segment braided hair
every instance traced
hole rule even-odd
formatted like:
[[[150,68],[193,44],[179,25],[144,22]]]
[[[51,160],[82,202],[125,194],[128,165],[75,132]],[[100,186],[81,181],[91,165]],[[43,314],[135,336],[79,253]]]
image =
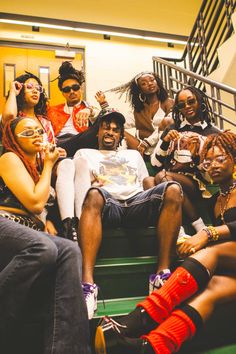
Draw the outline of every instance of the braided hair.
[[[47,108],[47,100],[44,89],[42,93],[40,93],[39,101],[36,106],[35,104],[34,111],[37,117],[37,115],[42,115],[46,117],[47,113],[46,106]],[[17,102],[17,115],[18,115],[23,111],[25,104],[25,97],[24,99],[25,91],[24,86],[23,86],[19,94],[16,98]],[[16,78],[15,81],[17,81],[23,84],[29,79],[31,78],[36,80],[40,86],[42,86],[42,82],[41,81],[38,77],[31,73],[27,71],[24,72],[26,73]]]
[[[66,62],[63,62],[59,69],[59,75],[57,79],[58,79],[58,86],[60,90],[62,89],[62,85],[65,80],[72,79],[76,80],[81,86],[85,81],[84,73],[80,70],[76,70],[69,61],[64,61]]]
[[[140,95],[144,95],[141,89],[138,84],[138,79],[145,75],[152,75],[155,79],[159,88],[158,92],[156,92],[157,97],[160,101],[161,103],[165,101],[168,97],[168,93],[164,86],[163,82],[160,77],[156,73],[152,72],[142,72],[134,77],[133,79],[128,82],[127,83],[115,88],[108,90],[107,91],[118,93],[120,94],[120,98],[125,92],[126,94],[126,101],[128,100],[135,111],[138,112],[142,111],[144,108],[145,95],[143,100],[140,99]]]
[[[212,116],[212,110],[208,99],[205,93],[201,90],[193,86],[188,86],[184,88],[183,88],[176,93],[172,114],[175,124],[175,128],[178,130],[183,119],[184,118],[179,109],[177,105],[179,101],[179,94],[183,91],[189,90],[196,98],[199,105],[199,107],[197,113],[200,122],[203,123],[204,121],[209,125],[211,125],[211,122],[215,122]]]
[[[208,152],[211,148],[218,147],[220,150],[225,151],[226,154],[231,160],[234,164],[236,157],[236,134],[231,131],[227,130],[214,135],[209,135],[204,143],[200,156],[201,162],[205,159]]]
[[[38,182],[39,178],[39,173],[37,168],[28,158],[26,154],[20,146],[18,142],[16,140],[14,132],[17,125],[20,121],[24,119],[29,119],[27,118],[23,117],[18,117],[13,120],[10,120],[4,125],[2,139],[2,143],[4,150],[4,152],[12,152],[16,154],[21,160],[24,164],[27,170],[34,181],[36,183]],[[37,161],[39,167],[41,161]]]

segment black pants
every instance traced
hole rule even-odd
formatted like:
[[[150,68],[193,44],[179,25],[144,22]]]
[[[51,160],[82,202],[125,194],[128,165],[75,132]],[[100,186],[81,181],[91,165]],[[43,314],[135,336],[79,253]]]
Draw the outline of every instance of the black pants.
[[[81,149],[82,148],[89,148],[98,149],[98,142],[97,137],[99,126],[100,119],[98,118],[93,125],[92,125],[85,131],[81,133],[75,134],[77,135],[70,134],[66,134],[59,137],[57,137],[57,146],[61,147],[65,149],[67,153],[67,157],[73,157],[77,150]]]

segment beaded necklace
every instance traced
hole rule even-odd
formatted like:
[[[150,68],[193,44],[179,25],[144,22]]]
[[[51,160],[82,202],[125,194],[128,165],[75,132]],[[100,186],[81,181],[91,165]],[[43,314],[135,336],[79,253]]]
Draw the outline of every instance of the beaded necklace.
[[[232,191],[236,188],[236,182],[235,182],[224,192],[220,191],[220,214],[222,222],[225,224],[224,215],[225,211],[227,210],[228,202],[229,202]],[[223,207],[223,202],[222,197],[227,197]]]

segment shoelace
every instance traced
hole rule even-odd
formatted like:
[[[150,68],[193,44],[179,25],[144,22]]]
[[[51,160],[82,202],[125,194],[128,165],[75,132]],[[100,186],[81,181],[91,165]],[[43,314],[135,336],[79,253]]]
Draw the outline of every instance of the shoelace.
[[[86,299],[91,293],[94,293],[94,289],[93,285],[87,284],[83,284],[83,292]]]
[[[164,274],[160,274],[160,277],[161,281],[165,282],[167,279],[168,281],[168,279],[171,275],[171,273],[162,273]]]
[[[102,320],[106,322],[102,327],[103,331],[106,331],[112,328],[113,330],[119,332],[117,333],[121,334],[120,328],[127,328],[127,326],[125,325],[123,325],[117,322],[111,318],[107,316],[105,316]]]

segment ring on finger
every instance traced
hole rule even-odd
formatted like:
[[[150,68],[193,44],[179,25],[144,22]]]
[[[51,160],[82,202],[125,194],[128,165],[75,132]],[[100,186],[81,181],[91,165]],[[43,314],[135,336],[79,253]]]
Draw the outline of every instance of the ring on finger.
[[[193,246],[190,250],[190,251],[193,255],[196,251],[194,247]]]

